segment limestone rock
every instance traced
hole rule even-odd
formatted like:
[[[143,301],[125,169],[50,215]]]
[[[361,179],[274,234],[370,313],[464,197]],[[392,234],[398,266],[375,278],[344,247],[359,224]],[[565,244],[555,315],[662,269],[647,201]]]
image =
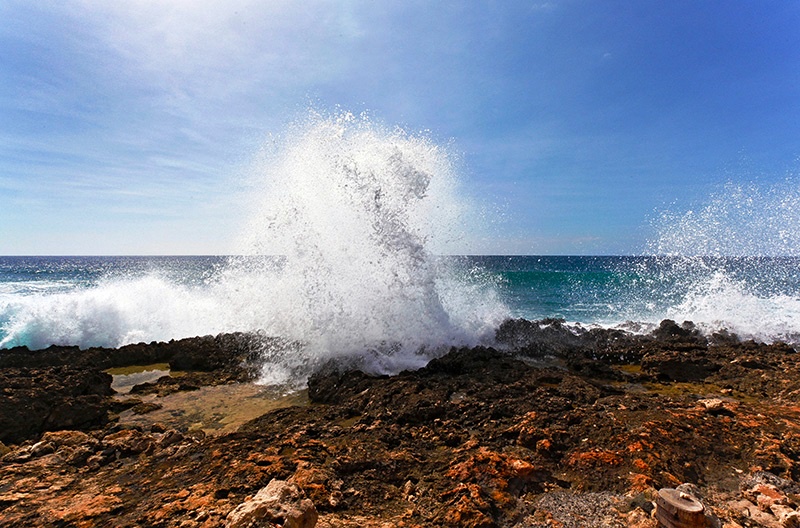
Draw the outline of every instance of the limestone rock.
[[[251,499],[239,505],[227,516],[225,528],[245,528],[259,526],[265,521],[281,525],[285,528],[312,528],[316,525],[318,514],[311,500],[307,499],[301,489],[295,485],[282,480],[273,479],[266,487],[262,489]]]
[[[152,445],[153,441],[150,436],[134,429],[120,431],[107,435],[103,439],[103,445],[107,448],[114,449],[123,456],[127,456],[144,452]]]
[[[800,528],[800,513],[787,506],[779,504],[772,504],[770,507],[771,512],[777,517],[782,527],[789,528]]]

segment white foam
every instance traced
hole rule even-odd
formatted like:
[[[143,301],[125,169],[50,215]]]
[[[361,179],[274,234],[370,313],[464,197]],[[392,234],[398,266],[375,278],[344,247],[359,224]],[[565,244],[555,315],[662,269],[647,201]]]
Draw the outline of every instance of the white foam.
[[[153,273],[109,280],[71,292],[6,296],[0,303],[0,322],[5,335],[0,347],[24,344],[36,349],[50,345],[109,346],[235,331],[257,331],[303,344],[264,350],[263,382],[301,384],[313,367],[333,358],[350,358],[364,369],[380,373],[419,367],[451,345],[472,345],[492,337],[495,328],[509,313],[494,290],[489,276],[434,256],[463,234],[467,207],[459,197],[452,158],[447,151],[426,138],[376,126],[366,118],[343,114],[330,117],[314,115],[295,127],[279,148],[253,170],[251,220],[242,237],[241,252],[253,256],[236,258],[203,284],[186,285]]]
[[[453,163],[447,151],[426,138],[374,125],[366,118],[343,114],[331,117],[313,116],[288,138],[282,151],[259,167],[254,188],[258,190],[254,219],[244,240],[244,248],[255,254],[284,254],[281,265],[267,259],[255,267],[252,260],[228,269],[228,282],[253,282],[245,288],[264,293],[259,311],[268,332],[307,342],[304,361],[313,363],[329,358],[356,355],[368,370],[391,372],[423,365],[439,347],[474,343],[489,335],[508,312],[485,281],[453,268],[448,261],[434,258],[434,252],[463,235],[465,204],[458,198]]]
[[[669,309],[666,314],[668,318],[679,321],[689,320],[695,322],[706,334],[723,329],[736,334],[742,338],[768,342],[781,341],[800,344],[800,296],[781,294],[765,295],[748,291],[748,285],[742,281],[735,280],[722,271],[716,271],[706,280],[693,284],[681,303]]]
[[[768,342],[779,340],[800,343],[800,281],[797,273],[800,253],[800,181],[790,178],[772,185],[729,183],[697,207],[683,213],[668,211],[661,214],[656,226],[659,234],[648,244],[649,253],[668,256],[661,278],[684,292],[665,311],[664,316],[678,321],[690,320],[709,333],[723,328],[742,337]]]
[[[0,320],[6,321],[3,327],[5,337],[0,343],[0,347],[26,345],[32,348],[42,348],[52,344],[114,347],[143,341],[162,340],[214,333],[222,330],[219,303],[203,289],[194,289],[174,284],[154,275],[136,278],[102,281],[97,285],[68,292],[7,297],[0,304]]]

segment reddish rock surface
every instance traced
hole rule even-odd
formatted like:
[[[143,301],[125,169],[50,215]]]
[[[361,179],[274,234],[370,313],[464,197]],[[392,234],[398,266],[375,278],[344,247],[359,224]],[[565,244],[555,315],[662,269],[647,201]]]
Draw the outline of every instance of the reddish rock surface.
[[[665,323],[651,336],[638,337],[614,331],[569,332],[558,322],[511,321],[498,330],[498,350],[487,348],[453,350],[421,370],[390,377],[372,377],[359,372],[319,372],[308,381],[311,405],[281,408],[245,424],[233,433],[209,437],[190,429],[175,431],[160,424],[132,427],[109,421],[35,434],[10,447],[0,463],[0,526],[112,526],[221,527],[237,507],[252,501],[272,481],[286,481],[315,506],[318,527],[506,526],[543,527],[628,526],[655,527],[655,502],[658,489],[675,488],[703,502],[710,527],[794,526],[800,501],[800,370],[796,349],[782,344],[739,343],[733,335],[703,339],[690,324]]]

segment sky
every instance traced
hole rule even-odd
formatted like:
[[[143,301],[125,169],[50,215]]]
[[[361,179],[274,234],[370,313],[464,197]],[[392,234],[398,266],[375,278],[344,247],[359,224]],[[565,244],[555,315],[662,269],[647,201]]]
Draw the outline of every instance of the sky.
[[[665,209],[691,208],[731,182],[762,185],[796,180],[800,153],[800,2],[723,0],[619,1],[356,1],[88,1],[39,2],[1,0],[0,17],[0,255],[228,254],[244,220],[245,173],[267,138],[282,131],[310,108],[366,112],[383,123],[425,133],[458,152],[461,193],[482,204],[487,228],[466,235],[463,252],[494,254],[637,254],[646,244],[653,218]]]

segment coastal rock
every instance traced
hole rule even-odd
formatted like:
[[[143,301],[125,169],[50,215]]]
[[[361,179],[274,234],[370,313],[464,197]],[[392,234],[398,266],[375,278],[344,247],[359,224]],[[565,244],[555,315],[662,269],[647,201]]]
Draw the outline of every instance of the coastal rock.
[[[540,321],[531,321],[523,319],[512,319],[504,322],[497,328],[495,337],[498,343],[508,348],[516,353],[530,357],[563,356],[574,353],[578,350],[583,350],[589,347],[590,342],[580,335],[566,327],[564,319],[548,319]]]
[[[111,404],[108,396],[114,393],[111,387],[112,376],[94,369],[81,369],[60,366],[37,368],[22,368],[10,367],[0,370],[0,442],[17,443],[36,437],[45,431],[53,431],[61,429],[87,429],[100,426],[107,422]]]
[[[313,504],[296,485],[280,480],[272,480],[266,487],[262,489],[251,499],[239,505],[226,518],[226,528],[246,528],[258,525],[263,522],[275,523],[285,528],[312,528],[316,525],[318,514]]]
[[[800,528],[800,512],[787,506],[778,504],[773,504],[770,508],[771,512],[775,515],[782,528]]]
[[[700,344],[706,344],[706,339],[702,336],[697,328],[692,322],[686,321],[680,326],[674,321],[669,319],[665,319],[660,323],[658,328],[651,333],[652,337],[663,342],[677,341],[682,342],[692,342]]]
[[[102,440],[102,445],[107,449],[111,449],[115,451],[118,457],[129,456],[145,452],[153,445],[153,438],[149,435],[135,429],[127,429],[106,435]]]
[[[665,350],[652,350],[645,355],[641,362],[641,367],[643,372],[650,374],[660,381],[685,382],[691,382],[700,381],[705,379],[722,368],[722,364],[716,361],[713,357],[709,357],[705,348],[690,343],[686,346],[674,345]]]
[[[284,482],[290,496],[271,503],[275,513],[305,500],[313,504],[320,526],[342,528],[465,526],[534,526],[538,528],[597,526],[655,528],[656,489],[675,488],[700,499],[713,526],[792,526],[800,501],[800,362],[793,346],[730,341],[705,343],[687,326],[665,324],[665,335],[619,336],[611,332],[579,331],[576,342],[552,352],[542,343],[538,358],[506,348],[455,348],[423,368],[389,377],[348,370],[342,365],[328,364],[309,380],[309,406],[300,398],[251,420],[232,432],[202,434],[191,395],[150,396],[137,402],[166,402],[167,397],[192,402],[174,412],[186,412],[188,425],[165,424],[153,413],[136,416],[136,420],[33,434],[20,445],[11,445],[0,463],[0,526],[174,526],[212,528],[235,522],[236,515],[258,510],[253,499],[271,482]],[[211,372],[192,371],[189,378],[197,386],[234,376],[227,365]],[[679,363],[697,365],[700,360],[711,368],[686,382]],[[287,523],[287,517],[270,520],[253,514],[249,522],[263,526]],[[532,323],[558,333],[571,330],[556,322]]]
[[[116,348],[93,347],[83,350],[74,346],[60,346],[54,345],[42,350],[31,350],[23,346],[0,351],[0,368],[33,368],[63,366],[81,369],[104,369],[134,365],[146,365],[169,362],[173,370],[206,371],[224,371],[229,375],[240,377],[242,381],[251,379],[256,373],[261,352],[267,347],[282,344],[282,340],[252,333],[231,333],[214,336],[206,336],[159,342],[131,344]]]

